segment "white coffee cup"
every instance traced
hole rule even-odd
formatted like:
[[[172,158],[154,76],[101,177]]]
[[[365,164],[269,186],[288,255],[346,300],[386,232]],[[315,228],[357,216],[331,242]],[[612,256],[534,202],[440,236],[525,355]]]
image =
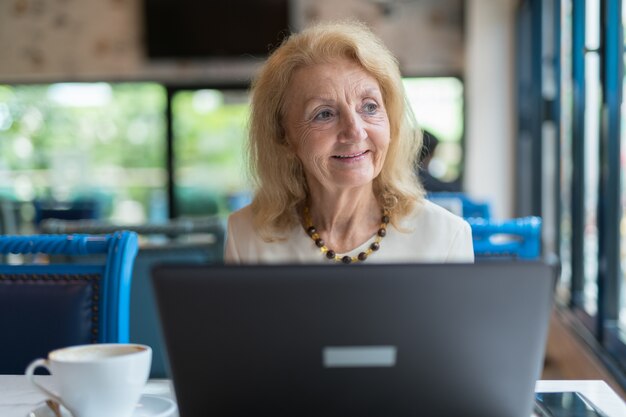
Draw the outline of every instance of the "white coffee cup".
[[[25,373],[30,382],[43,393],[61,404],[71,412],[74,417],[130,417],[141,395],[148,378],[151,365],[152,351],[149,346],[134,344],[93,344],[63,348],[50,352],[47,359],[37,359],[28,366]],[[52,375],[53,384],[58,391],[56,393],[40,384],[33,373],[39,367],[46,368]]]

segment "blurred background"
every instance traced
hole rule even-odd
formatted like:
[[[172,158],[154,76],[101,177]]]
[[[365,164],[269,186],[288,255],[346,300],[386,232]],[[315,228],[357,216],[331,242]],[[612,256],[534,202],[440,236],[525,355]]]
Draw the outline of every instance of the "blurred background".
[[[187,0],[0,0],[0,233],[34,233],[45,218],[99,220],[120,225],[162,224],[173,219],[215,216],[223,219],[250,200],[250,183],[245,164],[249,83],[262,62],[284,37],[316,21],[354,17],[368,23],[398,57],[409,102],[421,127],[437,138],[438,145],[426,168],[447,190],[487,204],[494,220],[534,216],[542,218],[541,255],[560,264],[559,300],[585,328],[603,360],[623,382],[626,368],[626,221],[623,216],[626,199],[626,158],[621,144],[626,137],[622,100],[623,88],[625,6],[617,0],[231,0],[219,3]]]

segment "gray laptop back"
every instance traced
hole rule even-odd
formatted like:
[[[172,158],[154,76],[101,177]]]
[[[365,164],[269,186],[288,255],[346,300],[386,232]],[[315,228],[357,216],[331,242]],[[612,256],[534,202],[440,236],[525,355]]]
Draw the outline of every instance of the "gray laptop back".
[[[498,262],[477,264],[399,265],[364,264],[353,266],[332,265],[230,266],[164,265],[153,270],[153,279],[181,417],[208,416],[332,417],[336,416],[527,417],[531,414],[534,385],[540,375],[552,301],[553,269],[543,264]]]

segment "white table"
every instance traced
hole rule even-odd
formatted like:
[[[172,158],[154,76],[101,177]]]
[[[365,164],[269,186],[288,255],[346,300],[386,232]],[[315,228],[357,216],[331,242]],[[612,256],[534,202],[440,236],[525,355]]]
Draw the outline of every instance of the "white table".
[[[565,391],[577,391],[582,393],[610,417],[626,417],[626,404],[604,381],[537,381],[536,391],[540,392]],[[20,375],[0,375],[0,417],[25,417],[29,411],[33,409],[44,400],[44,396],[33,389],[24,376]],[[170,380],[151,380],[147,385],[144,393],[164,396],[173,399],[173,390]],[[38,378],[51,378],[48,376],[39,376]]]
[[[604,381],[592,380],[541,380],[536,383],[535,392],[558,392],[577,391],[584,395],[609,417],[626,417],[626,404]]]
[[[45,399],[44,395],[34,389],[24,375],[0,375],[0,417],[26,417],[29,412],[41,404]],[[148,394],[157,395],[173,399],[173,387],[170,380],[150,380],[144,390],[144,394]],[[46,384],[45,380],[52,377],[43,375],[35,377]],[[177,417],[176,413],[173,417]]]

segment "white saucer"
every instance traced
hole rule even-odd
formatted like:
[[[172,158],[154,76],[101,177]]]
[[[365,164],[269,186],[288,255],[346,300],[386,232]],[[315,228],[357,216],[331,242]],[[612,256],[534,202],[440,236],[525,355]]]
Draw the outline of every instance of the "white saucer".
[[[164,397],[152,395],[142,395],[131,417],[171,417],[177,409],[176,404],[171,400]],[[33,410],[28,413],[27,417],[56,417],[55,413],[44,402],[40,404]],[[61,413],[62,417],[72,417],[71,413],[61,405]]]

